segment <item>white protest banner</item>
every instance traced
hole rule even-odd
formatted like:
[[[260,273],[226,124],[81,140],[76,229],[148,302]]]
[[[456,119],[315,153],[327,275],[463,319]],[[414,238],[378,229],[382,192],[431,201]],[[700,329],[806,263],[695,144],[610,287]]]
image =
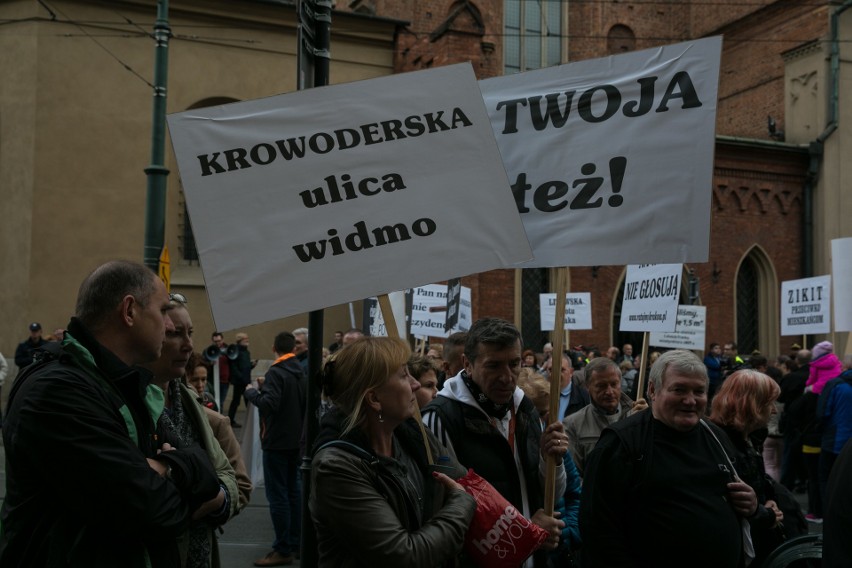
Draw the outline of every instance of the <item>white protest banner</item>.
[[[834,286],[834,330],[838,332],[852,331],[852,238],[844,238],[831,240],[832,264],[832,271]]]
[[[694,305],[679,305],[677,311],[676,326],[673,332],[650,332],[649,337],[649,345],[660,347],[705,351],[706,320],[706,307]]]
[[[831,333],[831,320],[830,316],[831,302],[830,295],[831,279],[830,275],[782,282],[780,314],[781,320],[781,336],[826,333]]]
[[[532,257],[471,65],[462,64],[171,114],[168,122],[216,327],[226,330],[428,283],[516,264]],[[411,269],[411,258],[417,258],[416,270]]]
[[[566,305],[564,321],[564,330],[587,330],[592,329],[592,321],[590,293],[586,292],[566,294]],[[556,293],[551,293],[539,294],[540,302],[540,325],[542,331],[553,331],[555,327],[554,322],[556,307]]]
[[[471,288],[461,286],[461,298],[457,324],[448,331],[444,331],[447,299],[447,285],[441,284],[431,284],[413,289],[411,320],[411,333],[415,336],[441,337],[445,338],[456,332],[469,330],[472,318],[471,313]]]
[[[481,87],[511,185],[511,189],[536,258],[523,267],[585,266],[600,265],[603,257],[609,265],[637,262],[704,262],[708,260],[712,180],[721,37],[710,38],[553,67],[480,81]]]
[[[628,265],[626,273],[620,323],[620,331],[672,332],[676,329],[678,303],[682,268],[682,264],[652,264],[648,265]]]

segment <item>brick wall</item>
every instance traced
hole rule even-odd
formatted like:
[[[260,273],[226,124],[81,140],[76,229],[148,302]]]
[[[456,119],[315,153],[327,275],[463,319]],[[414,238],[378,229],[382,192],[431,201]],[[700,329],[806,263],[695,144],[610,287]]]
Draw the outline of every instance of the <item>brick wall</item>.
[[[717,134],[770,142],[766,116],[775,118],[779,131],[784,129],[784,52],[827,35],[828,3],[767,1],[736,5],[707,0],[684,2],[569,2],[568,54],[571,61],[608,56],[607,35],[614,25],[627,25],[634,33],[636,50],[712,35],[724,34],[717,126]],[[744,255],[756,244],[774,268],[777,283],[801,277],[801,197],[808,157],[803,152],[758,144],[717,144],[713,187],[710,262],[690,266],[700,279],[702,303],[708,307],[707,343],[729,341],[736,337],[734,289],[736,270]],[[364,0],[345,3],[354,7],[374,6],[375,14],[411,22],[399,31],[395,69],[400,72],[470,60],[480,78],[502,74],[502,35],[503,0],[482,0],[471,3],[477,12],[462,11],[453,18],[448,17],[464,2],[443,0]],[[571,269],[571,290],[592,292],[594,330],[571,332],[571,343],[595,344],[603,349],[617,339],[612,319],[612,310],[624,266],[603,266],[595,270],[585,267]],[[463,284],[472,288],[473,317],[497,316],[512,320],[514,313],[514,273],[510,270],[499,270],[463,278]],[[782,350],[795,338],[781,338]]]

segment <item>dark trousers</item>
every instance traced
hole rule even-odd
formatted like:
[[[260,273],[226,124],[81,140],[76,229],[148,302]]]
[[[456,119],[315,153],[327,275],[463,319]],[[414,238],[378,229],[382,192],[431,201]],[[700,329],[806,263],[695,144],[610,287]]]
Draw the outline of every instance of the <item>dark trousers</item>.
[[[801,435],[797,432],[788,432],[784,432],[784,444],[782,457],[781,474],[780,482],[792,492],[797,482],[806,478],[801,443]]]
[[[823,511],[828,511],[827,492],[827,486],[830,473],[833,466],[838,457],[838,454],[825,450],[822,450],[820,454],[819,469],[819,476],[818,480],[823,507]]]
[[[231,422],[235,422],[235,416],[238,409],[241,401],[243,397],[243,394],[246,388],[246,384],[232,384],[233,388],[232,393],[232,398],[228,413]],[[224,402],[224,396],[223,399]]]
[[[820,453],[815,454],[809,453],[803,453],[804,460],[808,475],[808,512],[819,518],[823,518],[823,502],[820,490],[819,475]]]
[[[300,452],[297,448],[292,450],[263,450],[263,463],[265,491],[275,535],[273,549],[284,555],[288,555],[299,550],[301,527],[301,484],[299,467],[301,463]]]

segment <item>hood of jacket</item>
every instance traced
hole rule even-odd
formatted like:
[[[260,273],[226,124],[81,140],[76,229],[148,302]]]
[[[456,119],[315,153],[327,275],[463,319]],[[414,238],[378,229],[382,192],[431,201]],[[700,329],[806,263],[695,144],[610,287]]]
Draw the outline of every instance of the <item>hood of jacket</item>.
[[[461,402],[478,410],[487,418],[490,416],[481,408],[464,382],[462,375],[466,371],[461,371],[460,373],[446,381],[442,390],[438,392],[438,396],[442,396],[454,400]],[[513,396],[513,405],[516,412],[524,397],[524,392],[516,384]]]

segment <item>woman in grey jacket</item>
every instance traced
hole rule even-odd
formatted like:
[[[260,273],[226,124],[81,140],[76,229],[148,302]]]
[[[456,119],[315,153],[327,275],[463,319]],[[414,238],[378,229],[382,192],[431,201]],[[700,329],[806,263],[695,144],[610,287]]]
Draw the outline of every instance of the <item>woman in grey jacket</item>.
[[[406,365],[410,352],[406,342],[391,338],[367,337],[336,352],[323,370],[323,390],[334,402],[334,409],[324,416],[312,464],[312,488],[309,504],[317,534],[320,567],[392,566],[399,565],[428,568],[442,565],[459,555],[476,506],[474,499],[454,480],[465,472],[429,432],[428,437],[432,454],[450,475],[435,471],[428,464],[422,435],[413,417],[417,403],[414,393],[420,385],[409,373]]]

